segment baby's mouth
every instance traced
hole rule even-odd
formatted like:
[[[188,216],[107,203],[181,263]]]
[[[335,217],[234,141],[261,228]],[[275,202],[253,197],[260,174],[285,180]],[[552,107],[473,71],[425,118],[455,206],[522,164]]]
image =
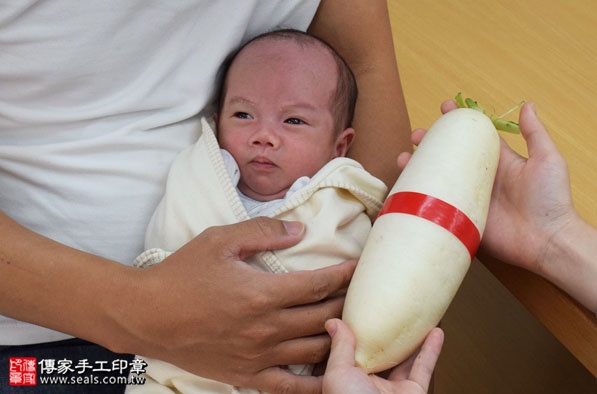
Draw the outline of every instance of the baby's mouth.
[[[267,158],[258,156],[251,160],[251,164],[259,168],[272,168],[277,167],[276,164]]]

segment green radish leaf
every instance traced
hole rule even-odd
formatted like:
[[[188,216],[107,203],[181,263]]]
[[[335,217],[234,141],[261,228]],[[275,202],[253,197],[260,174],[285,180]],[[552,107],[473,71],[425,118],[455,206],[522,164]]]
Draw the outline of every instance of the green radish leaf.
[[[497,130],[499,130],[516,134],[520,133],[520,128],[518,123],[512,121],[508,121],[501,119],[492,119],[492,121]]]
[[[502,118],[517,110],[525,103],[522,100],[519,104],[505,112],[505,113],[497,117],[488,114],[483,108],[478,105],[477,101],[470,98],[464,98],[460,91],[455,97],[456,103],[459,108],[468,108],[473,109],[479,111],[483,113],[490,118],[496,129],[498,130],[516,134],[520,133],[520,128],[518,123],[510,121],[504,119]]]

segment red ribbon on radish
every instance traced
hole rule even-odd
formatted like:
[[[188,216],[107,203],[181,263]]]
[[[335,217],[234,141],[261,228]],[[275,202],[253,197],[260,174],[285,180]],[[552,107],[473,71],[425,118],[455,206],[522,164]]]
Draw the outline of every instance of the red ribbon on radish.
[[[402,213],[417,216],[430,221],[440,226],[449,231],[454,235],[462,242],[469,252],[472,260],[477,252],[480,242],[481,236],[477,227],[464,212],[444,201],[429,195],[415,192],[398,192],[389,196],[386,200],[378,216],[390,213]]]

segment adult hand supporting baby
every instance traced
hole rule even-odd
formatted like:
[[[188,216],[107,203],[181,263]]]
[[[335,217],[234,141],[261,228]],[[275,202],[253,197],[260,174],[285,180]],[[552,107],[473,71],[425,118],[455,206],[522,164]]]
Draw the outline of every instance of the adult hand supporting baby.
[[[341,315],[343,297],[333,297],[348,285],[356,263],[346,263],[319,270],[280,274],[262,272],[243,263],[242,259],[260,251],[290,247],[302,239],[303,225],[260,218],[232,225],[210,228],[158,265],[141,270],[73,249],[32,232],[0,212],[0,231],[5,240],[0,251],[0,280],[0,311],[7,316],[42,325],[101,345],[119,353],[133,353],[164,360],[203,376],[246,387],[253,387],[273,393],[321,393],[321,378],[297,376],[277,366],[321,362],[329,351],[330,339],[324,332],[324,321]]]
[[[321,379],[314,377],[298,377],[279,367],[281,365],[321,362],[329,351],[330,341],[325,333],[324,322],[330,318],[340,316],[344,298],[333,296],[347,286],[354,268],[354,263],[347,263],[319,270],[279,274],[265,273],[247,265],[241,261],[254,253],[266,250],[287,248],[297,243],[303,236],[304,228],[301,224],[264,218],[257,218],[241,223],[208,229],[160,264],[139,272],[142,294],[136,305],[144,305],[135,320],[129,322],[131,332],[141,333],[145,343],[140,354],[164,360],[205,377],[245,387],[252,387],[274,393],[279,392],[315,393],[321,391]]]

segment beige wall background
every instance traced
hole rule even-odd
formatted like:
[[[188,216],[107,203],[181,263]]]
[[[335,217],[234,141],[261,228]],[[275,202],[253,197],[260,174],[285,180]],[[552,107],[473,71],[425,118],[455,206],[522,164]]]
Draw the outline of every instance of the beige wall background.
[[[461,91],[500,114],[522,100],[535,101],[539,113],[568,162],[575,206],[590,223],[597,226],[597,50],[597,2],[593,0],[560,1],[556,0],[444,0],[389,0],[397,57],[412,127],[429,127],[440,114],[439,103]],[[485,261],[474,263],[442,323],[446,336],[446,343],[436,371],[436,394],[597,393],[597,320],[568,298],[537,278]],[[505,136],[508,143],[521,153],[527,152],[520,136]]]

